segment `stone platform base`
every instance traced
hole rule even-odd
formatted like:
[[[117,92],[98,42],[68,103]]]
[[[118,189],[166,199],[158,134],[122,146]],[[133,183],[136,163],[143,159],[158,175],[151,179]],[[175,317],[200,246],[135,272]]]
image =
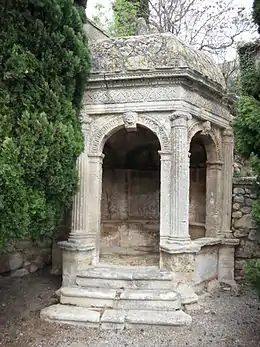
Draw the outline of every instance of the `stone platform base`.
[[[167,326],[171,327],[178,326],[190,325],[192,321],[191,317],[186,313],[181,310],[175,311],[158,311],[152,312],[148,310],[116,310],[108,309],[104,311],[74,306],[57,304],[50,307],[46,308],[41,311],[41,318],[48,321],[53,321],[57,323],[85,326],[87,327],[109,329],[122,329],[126,328],[130,329],[135,328],[139,329],[143,327],[152,326],[162,327]]]
[[[192,288],[175,277],[173,273],[157,267],[139,267],[123,266],[101,265],[89,266],[86,270],[79,272],[74,285],[64,286],[59,290],[60,300],[60,304],[43,309],[41,313],[42,318],[48,320],[52,320],[56,322],[93,327],[101,327],[107,329],[114,328],[118,329],[139,327],[142,326],[179,326],[186,325],[191,323],[191,317],[183,311],[184,307],[190,304],[196,303],[198,299]]]

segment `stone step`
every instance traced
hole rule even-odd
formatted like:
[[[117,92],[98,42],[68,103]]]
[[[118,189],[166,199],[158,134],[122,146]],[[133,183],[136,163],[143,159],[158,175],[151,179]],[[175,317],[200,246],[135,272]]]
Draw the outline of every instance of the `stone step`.
[[[46,308],[41,311],[41,318],[48,321],[53,321],[59,323],[65,323],[75,325],[83,325],[89,327],[99,327],[106,329],[112,329],[117,328],[121,329],[126,328],[138,328],[150,326],[161,327],[169,326],[170,327],[190,325],[193,319],[189,315],[182,311],[160,311],[138,310],[106,310],[103,312],[94,311],[86,308],[74,306],[57,304]]]
[[[163,269],[160,269],[156,267],[146,267],[108,266],[90,266],[88,269],[78,275],[76,281],[77,284],[82,287],[90,287],[111,288],[118,289],[122,288],[127,289],[171,289],[173,277],[171,273]]]
[[[60,301],[62,304],[66,304],[90,308],[110,308],[122,310],[127,310],[131,309],[138,310],[165,310],[170,311],[180,309],[181,305],[180,296],[176,293],[172,291],[160,290],[133,290],[129,289],[120,291],[121,290],[102,288],[92,288],[70,287],[65,287],[60,289]]]

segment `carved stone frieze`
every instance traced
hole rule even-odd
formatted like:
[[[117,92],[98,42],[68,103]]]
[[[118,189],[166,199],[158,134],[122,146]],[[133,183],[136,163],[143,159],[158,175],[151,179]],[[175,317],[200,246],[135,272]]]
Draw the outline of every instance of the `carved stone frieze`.
[[[177,94],[174,88],[169,86],[162,86],[152,87],[154,86],[140,87],[137,86],[133,88],[128,88],[94,89],[86,90],[84,98],[84,103],[89,105],[102,104],[111,104],[136,102],[155,101],[161,101],[172,100],[176,98]]]

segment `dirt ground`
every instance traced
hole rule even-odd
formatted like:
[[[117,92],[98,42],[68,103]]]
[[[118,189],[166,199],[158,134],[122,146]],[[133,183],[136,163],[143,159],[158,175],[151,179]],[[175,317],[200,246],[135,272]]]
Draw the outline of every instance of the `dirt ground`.
[[[245,286],[241,286],[239,294],[234,296],[230,291],[219,292],[212,297],[204,299],[202,309],[191,314],[193,318],[192,326],[187,328],[140,329],[133,331],[126,330],[122,331],[107,331],[96,329],[79,328],[44,322],[40,320],[39,315],[41,308],[56,302],[54,291],[60,287],[60,277],[49,275],[49,268],[37,273],[21,278],[0,277],[0,346],[7,347],[99,347],[128,347],[132,346],[139,347],[180,347],[184,346],[199,347],[231,347],[235,346],[244,347],[260,347],[260,305],[257,299]]]

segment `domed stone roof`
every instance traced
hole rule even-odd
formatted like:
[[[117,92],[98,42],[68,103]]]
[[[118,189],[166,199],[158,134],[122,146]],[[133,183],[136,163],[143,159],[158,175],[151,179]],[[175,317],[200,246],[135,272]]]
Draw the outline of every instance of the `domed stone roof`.
[[[219,68],[213,60],[203,52],[198,51],[187,45],[178,39],[172,33],[165,33],[161,34],[157,34],[138,36],[134,36],[101,40],[91,43],[92,56],[93,60],[93,72],[127,73],[143,70],[147,71],[165,69],[177,69],[194,71],[198,73],[203,77],[225,87],[224,78]]]

